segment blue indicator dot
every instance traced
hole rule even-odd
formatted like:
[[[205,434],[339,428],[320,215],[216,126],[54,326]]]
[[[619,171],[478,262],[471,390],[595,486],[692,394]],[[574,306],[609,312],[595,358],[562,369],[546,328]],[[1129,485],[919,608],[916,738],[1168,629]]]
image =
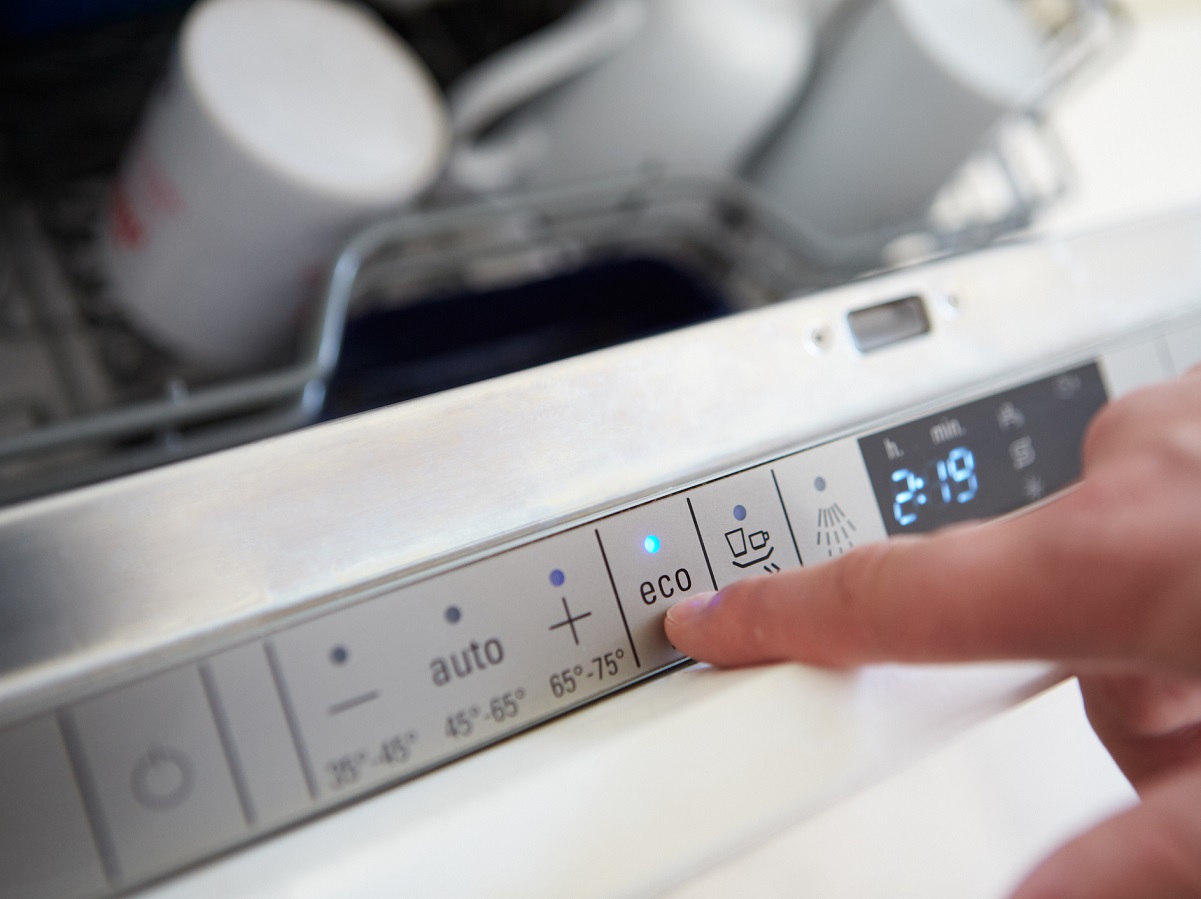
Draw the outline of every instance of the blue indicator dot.
[[[449,623],[454,624],[460,620],[462,616],[461,610],[456,606],[449,606],[445,612],[445,618]]]
[[[559,587],[563,585],[565,581],[565,575],[561,570],[555,569],[550,574],[549,579],[551,584],[556,587]]]
[[[740,504],[733,507],[733,515],[736,520],[741,521],[745,520],[747,513],[745,507]]]
[[[334,646],[330,653],[330,658],[333,663],[339,665],[343,664],[348,660],[349,654],[348,650],[343,646]]]
[[[654,554],[660,550],[661,546],[661,541],[659,537],[655,535],[648,535],[644,541],[644,547],[647,553]]]
[[[820,492],[824,491],[826,489],[827,483],[824,477],[818,476],[814,482],[814,486],[817,491]]]

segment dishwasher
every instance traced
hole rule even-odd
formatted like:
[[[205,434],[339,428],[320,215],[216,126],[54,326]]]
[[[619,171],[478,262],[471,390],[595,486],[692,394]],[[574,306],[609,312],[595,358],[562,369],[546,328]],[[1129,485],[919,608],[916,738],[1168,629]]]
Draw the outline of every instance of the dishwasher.
[[[826,265],[772,202],[737,180],[650,174],[433,207],[370,225],[342,250],[289,361],[233,381],[200,378],[142,342],[113,309],[86,249],[103,186],[91,181],[45,195],[9,189],[0,270],[6,329],[25,339],[12,364],[25,385],[0,422],[0,886],[6,894],[56,897],[262,895],[653,895],[841,799],[1063,676],[1040,663],[818,671],[792,665],[724,673],[685,660],[663,637],[664,611],[688,594],[835,558],[856,546],[955,522],[1020,514],[1073,485],[1086,424],[1106,401],[1201,362],[1201,213],[1187,213],[1093,233],[1028,239],[1013,235],[1062,185],[1034,191],[1003,178],[1013,194],[999,216],[924,223],[873,268]],[[418,321],[464,341],[415,340],[416,365],[379,360],[377,343],[402,341]],[[657,309],[587,301],[592,289],[607,297],[657,296]],[[530,325],[513,332],[474,328],[496,310]]]

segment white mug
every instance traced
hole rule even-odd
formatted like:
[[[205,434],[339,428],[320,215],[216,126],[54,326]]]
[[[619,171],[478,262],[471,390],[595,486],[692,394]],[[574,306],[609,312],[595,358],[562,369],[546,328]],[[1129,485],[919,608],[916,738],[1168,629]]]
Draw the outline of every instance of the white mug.
[[[1007,114],[1030,105],[1051,78],[1052,59],[1033,23],[1016,0],[873,0],[849,26],[816,69],[808,92],[790,120],[769,140],[749,170],[749,179],[793,218],[828,261],[869,261],[900,228],[918,223],[938,192]]]
[[[690,172],[732,173],[784,112],[803,85],[812,55],[813,35],[805,0],[592,0],[561,22],[487,60],[452,86],[449,96],[456,146],[446,173],[451,184],[469,191],[485,191],[514,186],[564,184],[656,166]]]
[[[444,102],[422,63],[371,12],[334,0],[205,0],[189,11],[164,79],[150,103],[116,179],[101,241],[115,292],[136,325],[182,358],[216,369],[241,369],[269,362],[287,346],[327,264],[346,236],[366,221],[402,205],[434,180],[443,165],[450,135]]]

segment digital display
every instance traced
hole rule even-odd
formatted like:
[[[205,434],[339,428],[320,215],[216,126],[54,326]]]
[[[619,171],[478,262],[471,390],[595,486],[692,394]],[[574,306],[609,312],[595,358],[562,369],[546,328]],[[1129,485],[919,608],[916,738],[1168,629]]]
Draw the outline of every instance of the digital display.
[[[860,439],[859,445],[889,535],[930,531],[953,522],[1002,515],[1049,495],[1078,479],[1081,472],[1081,446],[1089,422],[1108,399],[1097,365],[1092,363]]]

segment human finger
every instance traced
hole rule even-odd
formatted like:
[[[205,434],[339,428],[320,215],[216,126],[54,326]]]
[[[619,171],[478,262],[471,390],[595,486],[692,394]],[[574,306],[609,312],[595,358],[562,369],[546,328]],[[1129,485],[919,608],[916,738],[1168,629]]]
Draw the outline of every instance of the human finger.
[[[1111,819],[1059,849],[1027,878],[1012,899],[1127,899],[1134,896],[1150,899],[1196,899],[1201,896],[1201,767],[1194,766],[1162,780],[1144,794],[1142,804]]]
[[[1142,552],[1137,539],[1114,535],[1103,510],[1113,500],[1088,482],[1078,490],[1038,510],[985,526],[958,526],[926,537],[898,539],[862,547],[823,565],[739,582],[714,595],[691,598],[670,609],[666,621],[667,637],[682,653],[726,667],[790,659],[835,667],[883,661],[932,662],[1026,658],[1091,663],[1140,657],[1191,673],[1201,673],[1201,658],[1188,634],[1201,634],[1201,606],[1181,591],[1164,590],[1164,567],[1157,552]]]
[[[1201,680],[1142,673],[1136,674],[1096,674],[1079,676],[1086,713],[1095,732],[1129,780],[1141,791],[1164,774],[1182,766],[1201,761]]]

